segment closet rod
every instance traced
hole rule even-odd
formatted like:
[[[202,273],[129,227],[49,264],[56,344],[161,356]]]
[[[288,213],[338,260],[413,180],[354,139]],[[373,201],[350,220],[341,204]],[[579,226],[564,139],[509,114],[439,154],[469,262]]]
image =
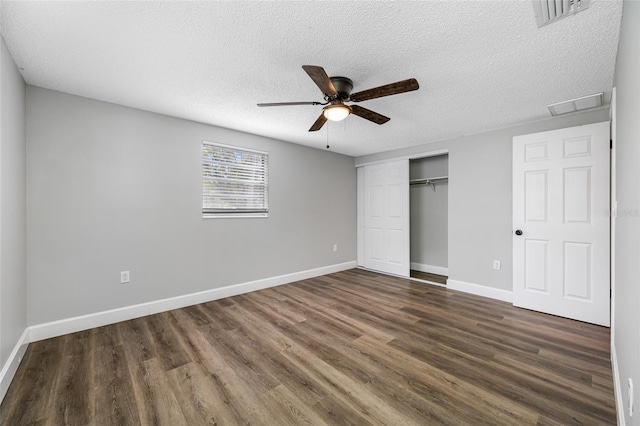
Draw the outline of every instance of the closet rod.
[[[442,176],[440,177],[434,177],[428,178],[414,179],[410,180],[410,184],[429,184],[433,183],[437,181],[448,180],[448,176]]]
[[[433,191],[435,191],[435,184],[440,182],[441,181],[446,181],[448,180],[448,176],[443,176],[441,177],[436,177],[428,178],[416,179],[410,180],[410,184],[411,186],[416,185],[430,185]]]

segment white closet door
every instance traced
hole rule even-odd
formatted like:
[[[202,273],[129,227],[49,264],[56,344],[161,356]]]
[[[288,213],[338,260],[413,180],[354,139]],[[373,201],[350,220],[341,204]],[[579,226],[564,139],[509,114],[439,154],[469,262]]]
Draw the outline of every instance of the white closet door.
[[[364,266],[370,269],[402,276],[409,276],[410,263],[409,248],[410,243],[409,230],[409,160],[402,160],[379,164],[364,167],[364,204],[362,212],[364,219]]]
[[[513,281],[514,305],[538,311],[606,326],[610,324],[609,235],[609,187],[610,171],[609,123],[605,122],[541,133],[514,137],[513,142],[513,265]]]

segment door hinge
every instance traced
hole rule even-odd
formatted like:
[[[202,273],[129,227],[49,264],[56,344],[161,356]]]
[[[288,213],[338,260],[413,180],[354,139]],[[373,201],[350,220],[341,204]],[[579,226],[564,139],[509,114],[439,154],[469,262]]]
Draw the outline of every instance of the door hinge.
[[[612,290],[610,287],[610,300],[612,297]]]
[[[610,149],[614,148],[613,147],[613,142],[611,138],[610,140]]]

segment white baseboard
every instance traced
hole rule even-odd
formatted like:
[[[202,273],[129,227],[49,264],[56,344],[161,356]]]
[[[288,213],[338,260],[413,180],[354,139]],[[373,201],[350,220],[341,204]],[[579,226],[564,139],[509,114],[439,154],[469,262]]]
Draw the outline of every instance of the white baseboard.
[[[513,303],[513,295],[512,291],[503,290],[471,283],[448,279],[447,282],[447,288],[468,293],[512,303]]]
[[[342,263],[254,281],[199,292],[115,309],[36,325],[30,327],[30,338],[32,342],[128,320],[166,311],[263,289],[350,269],[356,268],[356,261]]]
[[[626,422],[625,417],[625,406],[623,397],[622,392],[622,387],[620,382],[620,378],[617,359],[616,349],[614,343],[611,346],[611,358],[612,370],[614,386],[614,396],[616,404],[617,422],[618,426],[625,426]]]
[[[430,273],[439,275],[448,276],[448,267],[443,267],[424,264],[412,262],[410,264],[411,269],[427,273]]]
[[[19,339],[0,372],[0,403],[4,399],[10,384],[27,349],[27,347],[30,341],[30,332],[29,328],[26,328]]]

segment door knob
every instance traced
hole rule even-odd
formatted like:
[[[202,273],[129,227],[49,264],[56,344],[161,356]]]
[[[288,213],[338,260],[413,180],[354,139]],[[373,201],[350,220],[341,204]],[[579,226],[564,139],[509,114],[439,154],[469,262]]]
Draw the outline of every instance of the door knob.
[[[515,234],[519,236],[523,234],[523,231],[518,229],[518,230],[515,231]]]

